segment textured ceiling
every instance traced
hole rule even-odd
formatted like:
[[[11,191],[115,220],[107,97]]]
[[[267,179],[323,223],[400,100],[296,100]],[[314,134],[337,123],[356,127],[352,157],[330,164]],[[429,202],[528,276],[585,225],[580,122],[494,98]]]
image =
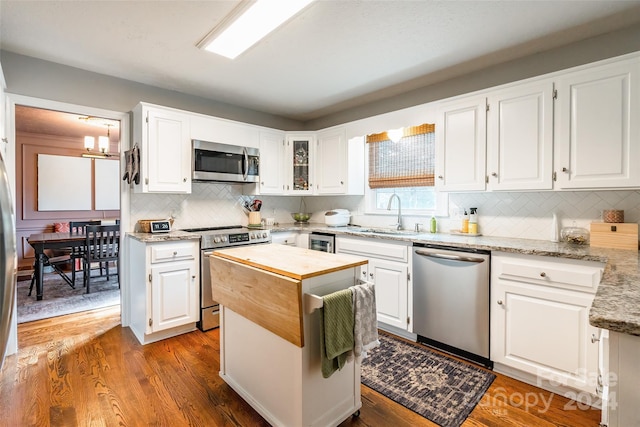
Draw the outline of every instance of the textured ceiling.
[[[0,0],[0,47],[5,50],[88,70],[302,121],[310,120],[392,96],[489,66],[639,23],[640,19],[640,1],[591,0],[587,1],[437,1],[430,0],[394,1],[319,0],[234,61],[197,49],[196,44],[237,5],[238,1],[27,1]]]

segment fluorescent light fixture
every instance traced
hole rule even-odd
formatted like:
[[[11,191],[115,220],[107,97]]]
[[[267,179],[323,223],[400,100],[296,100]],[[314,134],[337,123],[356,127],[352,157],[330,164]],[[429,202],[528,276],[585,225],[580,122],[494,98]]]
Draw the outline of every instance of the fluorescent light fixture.
[[[219,25],[199,43],[198,47],[231,59],[235,58],[264,37],[310,4],[314,0],[261,0],[251,1],[245,0]]]

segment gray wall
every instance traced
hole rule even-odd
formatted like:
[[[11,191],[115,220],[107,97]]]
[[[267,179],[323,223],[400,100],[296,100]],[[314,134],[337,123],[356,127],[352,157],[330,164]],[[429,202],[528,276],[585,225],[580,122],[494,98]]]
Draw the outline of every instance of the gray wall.
[[[8,92],[33,97],[124,112],[129,111],[140,101],[148,102],[238,121],[285,130],[316,130],[429,102],[596,61],[640,50],[640,24],[512,61],[482,69],[476,72],[452,78],[447,77],[455,74],[455,69],[444,70],[428,79],[439,81],[417,90],[366,104],[306,122],[301,122],[261,112],[241,108],[218,102],[66,66],[0,50],[0,58],[6,79]]]
[[[266,113],[250,110],[219,102],[126,80],[42,60],[5,51],[0,51],[0,60],[7,85],[7,92],[20,95],[116,111],[130,112],[136,104],[142,101],[223,118],[284,130],[296,130],[303,127],[302,123]]]
[[[445,77],[457,74],[454,68],[439,72],[440,81],[415,90],[375,102],[370,102],[360,107],[352,108],[314,120],[306,122],[305,126],[310,130],[317,130],[331,126],[406,108],[516,81],[633,52],[640,51],[640,24],[624,29],[584,40],[523,58],[484,68],[479,71],[452,78]],[[438,76],[431,76],[434,81]]]

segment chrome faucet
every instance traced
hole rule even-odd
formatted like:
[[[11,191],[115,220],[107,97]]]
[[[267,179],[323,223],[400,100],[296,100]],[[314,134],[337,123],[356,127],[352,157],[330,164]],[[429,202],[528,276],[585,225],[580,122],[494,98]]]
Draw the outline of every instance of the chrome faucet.
[[[391,208],[394,197],[398,200],[398,214],[397,223],[393,225],[396,227],[396,230],[403,230],[402,226],[401,205],[401,201],[399,197],[395,192],[390,198],[388,203],[387,210],[390,210]]]

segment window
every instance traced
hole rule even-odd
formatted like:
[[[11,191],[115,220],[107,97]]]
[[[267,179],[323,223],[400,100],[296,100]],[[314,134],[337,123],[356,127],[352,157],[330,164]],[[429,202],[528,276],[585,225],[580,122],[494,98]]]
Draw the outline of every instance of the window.
[[[388,213],[387,207],[390,197],[395,193],[401,198],[403,211],[415,215],[446,214],[447,208],[447,196],[435,191],[434,186],[435,154],[435,125],[431,124],[422,125],[401,129],[401,134],[393,141],[390,136],[391,131],[367,136],[368,188],[368,213]]]

